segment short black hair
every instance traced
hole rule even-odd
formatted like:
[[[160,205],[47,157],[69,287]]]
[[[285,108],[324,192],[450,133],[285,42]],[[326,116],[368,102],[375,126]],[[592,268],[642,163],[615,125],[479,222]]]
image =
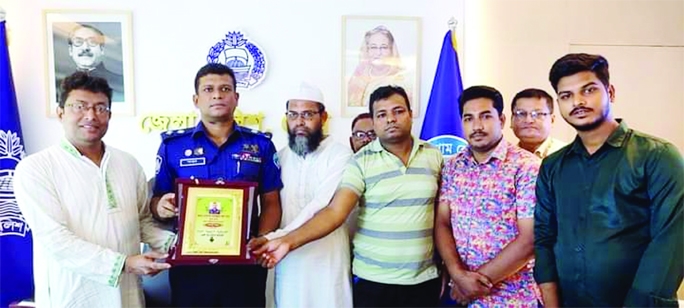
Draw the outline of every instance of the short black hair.
[[[352,132],[353,130],[355,125],[359,120],[366,119],[372,119],[372,115],[369,113],[362,113],[358,115],[352,120],[351,127]]]
[[[533,88],[527,88],[517,93],[512,100],[511,107],[511,111],[513,112],[516,106],[517,100],[524,98],[531,98],[542,99],[546,100],[546,104],[551,114],[554,112],[553,102],[553,98],[545,91],[541,89]]]
[[[318,112],[321,113],[325,112],[325,106],[324,104],[320,102],[316,102],[318,106]],[[290,108],[289,107],[289,100],[287,100],[286,103],[286,109]]]
[[[388,85],[384,86],[378,88],[370,94],[369,105],[369,114],[373,115],[374,108],[373,110],[374,103],[380,100],[386,99],[394,95],[399,95],[404,98],[408,111],[411,111],[411,108],[408,96],[406,92],[403,88],[399,86]]]
[[[112,90],[106,79],[90,75],[86,72],[77,71],[63,79],[60,86],[61,95],[58,104],[60,108],[65,108],[65,103],[71,91],[76,90],[85,90],[94,93],[101,93],[106,95],[108,99],[108,104],[111,108]]]
[[[72,39],[76,31],[83,28],[87,28],[92,30],[97,33],[100,37],[101,39],[100,43],[103,47],[105,43],[105,37],[104,33],[95,27],[89,24],[77,24],[79,25],[75,26],[69,34],[68,41],[68,45],[72,46]]]
[[[502,94],[496,89],[492,87],[480,85],[478,86],[472,86],[464,90],[459,98],[459,111],[462,116],[463,114],[464,106],[468,101],[480,98],[484,98],[492,100],[493,106],[497,111],[499,116],[503,114],[503,106],[504,106]]]
[[[217,75],[228,75],[232,78],[233,82],[234,91],[236,91],[236,83],[235,74],[233,70],[229,67],[223,64],[219,63],[208,63],[199,69],[196,74],[194,82],[195,88],[195,94],[198,94],[199,90],[199,83],[201,78],[210,74]]]
[[[589,71],[593,72],[606,88],[609,86],[609,65],[607,59],[600,55],[595,55],[583,53],[571,53],[559,58],[553,65],[549,74],[549,80],[554,90],[558,94],[558,84],[561,78],[582,72]]]

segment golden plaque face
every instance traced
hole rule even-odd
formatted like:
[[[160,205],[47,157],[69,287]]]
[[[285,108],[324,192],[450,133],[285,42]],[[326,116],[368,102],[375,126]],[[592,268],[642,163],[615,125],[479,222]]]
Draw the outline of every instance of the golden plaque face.
[[[176,196],[180,211],[178,227],[178,236],[179,240],[169,260],[170,264],[179,265],[236,264],[252,264],[257,261],[249,253],[246,246],[248,240],[252,213],[255,203],[257,183],[247,182],[231,182],[199,180],[184,180],[178,179],[176,183],[177,189]]]

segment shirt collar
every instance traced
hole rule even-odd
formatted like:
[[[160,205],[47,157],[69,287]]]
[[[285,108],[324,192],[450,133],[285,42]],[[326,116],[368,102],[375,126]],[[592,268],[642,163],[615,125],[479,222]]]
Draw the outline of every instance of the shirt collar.
[[[383,152],[383,151],[387,152],[387,151],[382,145],[379,138],[377,138],[371,142],[369,146],[370,150],[374,152]],[[427,142],[419,139],[412,135],[411,136],[411,137],[413,141],[413,146],[411,152],[412,154],[420,148],[421,148],[427,144]]]
[[[66,137],[62,137],[60,141],[60,147],[67,152],[73,156],[79,158],[83,156],[78,150]],[[107,145],[103,142],[102,141],[103,149],[103,158],[108,153],[107,149]]]
[[[626,138],[628,134],[629,129],[626,123],[621,119],[615,119],[619,124],[618,128],[613,131],[606,141],[606,143],[616,148],[622,147]]]
[[[193,130],[192,134],[191,134],[193,138],[197,138],[199,135],[203,135],[208,138],[208,134],[204,125],[202,121],[199,121],[199,122],[195,127]],[[236,132],[241,136],[242,136],[242,127],[238,125],[234,120],[233,122],[233,129],[231,134],[232,135],[227,138],[231,139]]]
[[[502,138],[499,143],[495,148],[490,154],[488,158],[484,161],[479,164],[489,163],[492,159],[496,159],[500,161],[504,161],[507,154],[508,148],[508,144],[506,140]],[[478,164],[473,155],[470,144],[466,149],[457,154],[462,158],[470,161],[476,164]]]
[[[546,157],[549,152],[552,146],[554,141],[552,137],[548,136],[534,151],[533,154],[541,158]],[[521,148],[521,144],[522,143],[518,142],[517,146]]]
[[[80,152],[76,149],[74,145],[69,142],[66,138],[62,138],[60,142],[60,147],[67,152],[73,156],[79,158],[82,156]]]
[[[606,140],[605,143],[615,148],[619,148],[623,146],[624,142],[628,135],[629,129],[625,121],[621,119],[616,119],[619,125],[611,134]],[[585,153],[586,150],[579,136],[576,136],[571,146],[570,145],[570,150],[566,152],[566,155],[571,153],[580,154]]]

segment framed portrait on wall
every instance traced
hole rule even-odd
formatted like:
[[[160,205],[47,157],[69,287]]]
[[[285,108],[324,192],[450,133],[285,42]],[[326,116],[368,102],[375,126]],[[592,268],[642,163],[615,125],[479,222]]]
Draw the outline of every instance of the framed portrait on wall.
[[[106,79],[112,89],[112,103],[111,110],[112,114],[131,116],[135,115],[133,69],[131,11],[49,10],[43,12],[45,41],[46,45],[45,51],[47,97],[46,110],[48,116],[55,116],[60,94],[60,84],[65,77],[77,71],[89,72],[89,74]]]
[[[409,98],[414,117],[418,117],[420,112],[420,81],[421,19],[417,17],[359,16],[342,16],[342,96],[341,107],[343,117],[353,117],[363,112],[368,112],[369,99],[372,92],[379,87],[387,85],[397,85],[405,89]]]

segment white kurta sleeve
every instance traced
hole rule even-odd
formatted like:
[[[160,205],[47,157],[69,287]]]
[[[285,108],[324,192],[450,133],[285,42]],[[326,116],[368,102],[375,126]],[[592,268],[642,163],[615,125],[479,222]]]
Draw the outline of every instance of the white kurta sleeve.
[[[13,183],[17,203],[33,233],[33,240],[35,244],[40,245],[49,256],[39,256],[55,260],[65,269],[81,275],[86,278],[96,282],[114,287],[118,286],[125,260],[125,255],[87,241],[77,236],[67,227],[67,223],[69,215],[60,202],[56,188],[51,178],[51,173],[48,167],[30,157],[21,161],[16,168]]]
[[[308,221],[322,209],[328,205],[332,199],[337,188],[341,180],[345,167],[352,155],[352,151],[346,148],[340,148],[347,151],[342,150],[335,154],[326,166],[319,166],[322,168],[327,167],[325,173],[327,176],[316,189],[315,196],[299,213],[292,222],[283,228],[270,233],[264,236],[269,240],[284,236],[300,227]]]
[[[169,249],[175,242],[175,234],[160,227],[153,217],[149,208],[148,187],[144,172],[140,166],[138,165],[139,172],[137,178],[137,204],[139,215],[141,238],[142,242],[149,244],[152,250],[158,251],[164,253],[168,253]]]

